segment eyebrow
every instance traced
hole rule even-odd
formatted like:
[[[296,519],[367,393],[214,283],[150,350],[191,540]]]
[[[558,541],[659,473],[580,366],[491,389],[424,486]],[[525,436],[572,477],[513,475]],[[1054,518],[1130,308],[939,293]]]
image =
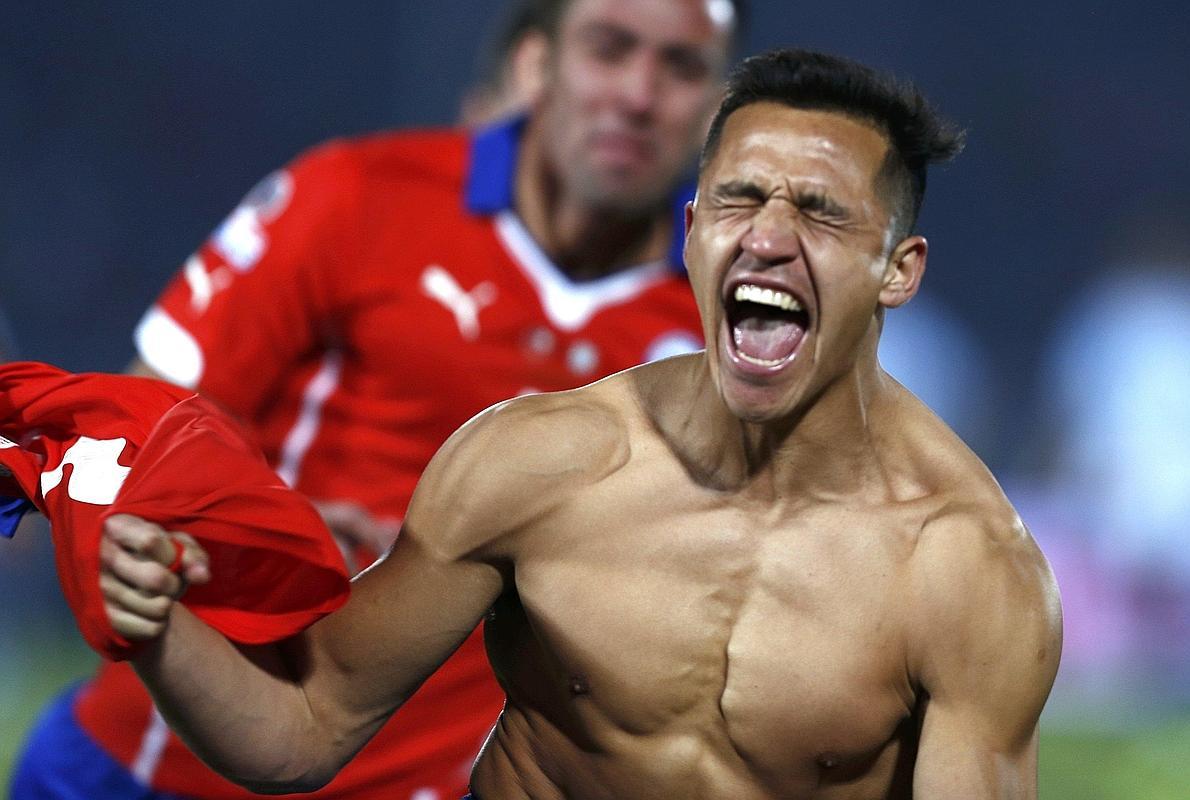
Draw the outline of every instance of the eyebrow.
[[[600,40],[611,40],[622,46],[635,47],[645,43],[645,39],[634,31],[617,23],[600,20],[592,20],[579,26],[575,34],[582,40],[590,42]],[[708,52],[708,48],[698,44],[679,41],[663,41],[656,44],[663,58],[671,62],[688,62],[709,70],[714,64],[714,59]]]
[[[611,41],[620,46],[630,48],[638,46],[641,41],[640,37],[632,31],[619,25],[604,21],[594,20],[583,24],[577,28],[575,35],[579,40],[589,43],[596,43],[602,41]]]

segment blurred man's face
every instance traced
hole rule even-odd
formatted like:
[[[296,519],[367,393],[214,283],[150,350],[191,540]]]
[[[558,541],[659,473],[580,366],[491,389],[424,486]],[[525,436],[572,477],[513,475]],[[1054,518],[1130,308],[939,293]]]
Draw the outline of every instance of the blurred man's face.
[[[546,82],[540,108],[546,154],[563,192],[597,208],[631,213],[648,210],[663,202],[691,161],[704,136],[710,115],[717,102],[733,23],[727,0],[573,0],[563,17],[547,67]]]

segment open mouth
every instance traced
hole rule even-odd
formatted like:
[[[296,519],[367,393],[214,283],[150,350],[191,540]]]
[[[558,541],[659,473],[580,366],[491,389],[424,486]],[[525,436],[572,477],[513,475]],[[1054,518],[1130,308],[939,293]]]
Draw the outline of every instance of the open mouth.
[[[777,368],[794,356],[810,325],[810,316],[803,301],[786,290],[746,282],[737,284],[729,293],[725,303],[726,315],[732,350],[742,362],[763,368]]]

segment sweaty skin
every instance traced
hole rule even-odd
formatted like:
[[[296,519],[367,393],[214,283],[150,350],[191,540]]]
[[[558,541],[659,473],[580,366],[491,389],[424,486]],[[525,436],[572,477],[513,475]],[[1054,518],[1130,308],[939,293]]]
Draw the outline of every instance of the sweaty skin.
[[[635,368],[580,390],[511,400],[477,417],[449,440],[425,472],[393,550],[356,580],[349,604],[280,647],[239,651],[179,606],[136,612],[166,532],[134,518],[113,518],[107,530],[105,593],[121,633],[152,640],[135,663],[170,723],[215,767],[256,790],[283,791],[325,783],[484,616],[490,657],[509,700],[473,771],[473,792],[485,800],[645,798],[1035,798],[1037,721],[1056,672],[1061,642],[1058,595],[1049,567],[986,468],[932,413],[878,367],[875,352],[883,310],[910,299],[925,266],[925,239],[885,242],[890,215],[873,186],[887,145],[880,131],[847,116],[758,103],[731,115],[691,213],[687,257],[706,327],[708,351]],[[757,369],[732,349],[731,287],[741,282],[787,289],[803,303],[805,330],[787,361]]]

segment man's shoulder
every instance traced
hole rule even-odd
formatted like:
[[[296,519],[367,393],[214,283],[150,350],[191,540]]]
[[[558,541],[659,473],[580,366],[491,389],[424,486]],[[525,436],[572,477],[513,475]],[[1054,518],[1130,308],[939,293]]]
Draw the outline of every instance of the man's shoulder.
[[[1043,557],[1026,526],[1014,509],[1002,495],[997,497],[983,487],[985,492],[966,497],[950,495],[939,499],[938,508],[924,520],[917,545],[917,556],[930,564],[935,563],[950,571],[969,571],[973,575],[985,571],[990,566],[1009,560],[1042,561]]]
[[[923,526],[912,558],[907,661],[913,678],[932,698],[956,707],[977,708],[987,719],[994,719],[1013,743],[1027,742],[1056,673],[1061,651],[1062,617],[1058,586],[1049,565],[1025,525],[1007,501],[955,499],[941,507]]]
[[[950,496],[922,524],[913,556],[914,595],[920,602],[915,610],[932,630],[931,636],[941,631],[960,636],[967,632],[999,630],[1006,621],[1016,620],[1017,632],[1024,637],[1027,627],[1038,639],[1060,638],[1061,614],[1058,588],[1050,565],[1021,518],[1003,495],[989,492],[968,497]]]
[[[462,441],[484,455],[499,454],[508,466],[530,475],[562,477],[604,472],[619,460],[619,456],[627,446],[629,407],[621,389],[613,379],[567,391],[528,395],[502,402],[479,415],[460,430]]]
[[[940,539],[936,533],[946,531],[965,531],[969,534],[995,538],[1014,537],[1023,529],[1019,518],[995,477],[984,463],[944,421],[908,391],[897,387],[893,412],[882,417],[885,421],[886,460],[898,465],[897,473],[903,481],[902,498],[921,514],[922,537],[933,543]],[[952,541],[943,536],[942,542]]]
[[[480,413],[454,433],[440,449],[423,474],[410,509],[411,515],[425,514],[438,518],[449,518],[472,549],[479,538],[488,544],[515,532],[573,499],[576,495],[625,466],[630,455],[628,410],[606,386],[598,384],[564,392],[530,395],[509,399]]]

